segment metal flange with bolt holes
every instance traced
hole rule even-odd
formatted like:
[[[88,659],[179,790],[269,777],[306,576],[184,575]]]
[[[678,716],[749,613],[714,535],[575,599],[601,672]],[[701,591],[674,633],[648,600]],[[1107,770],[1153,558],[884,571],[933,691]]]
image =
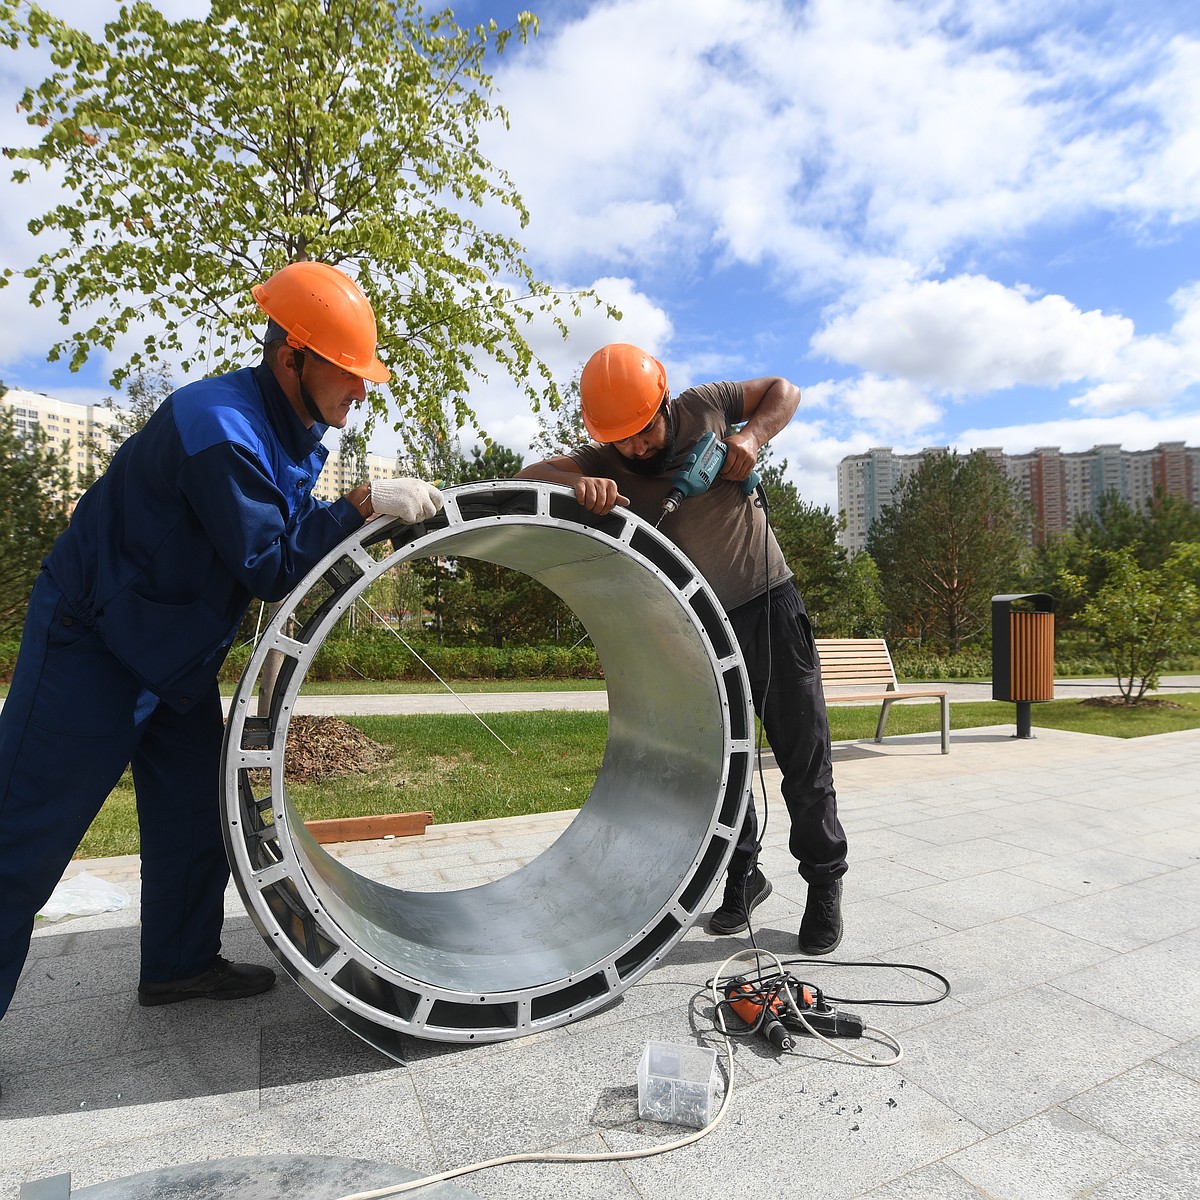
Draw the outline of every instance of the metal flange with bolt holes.
[[[744,816],[752,781],[753,718],[745,665],[724,611],[692,563],[650,524],[621,509],[600,518],[581,509],[568,488],[517,480],[447,488],[443,512],[425,524],[408,527],[384,519],[370,522],[322,560],[277,611],[248,664],[232,701],[223,754],[223,825],[234,876],[250,915],[287,972],[326,1011],[380,1051],[403,1060],[403,1035],[443,1042],[494,1042],[560,1026],[607,1005],[666,956],[695,920],[726,867]],[[481,559],[525,573],[557,594],[581,621],[597,652],[608,690],[608,735],[599,772],[582,809],[548,849],[508,876],[458,891],[411,891],[366,879],[330,855],[315,841],[292,805],[283,779],[289,721],[305,672],[326,637],[365,588],[397,564],[433,556]],[[283,656],[267,717],[256,716],[256,689],[270,650]],[[377,559],[369,550],[390,544],[390,552]],[[297,633],[284,632],[306,612]]]

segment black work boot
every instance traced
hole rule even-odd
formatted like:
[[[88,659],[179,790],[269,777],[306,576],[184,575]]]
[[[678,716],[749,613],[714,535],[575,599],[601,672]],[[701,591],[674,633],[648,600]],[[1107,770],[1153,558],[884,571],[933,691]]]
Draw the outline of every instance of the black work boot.
[[[707,928],[710,933],[721,935],[731,935],[747,930],[749,923],[749,914],[771,894],[772,886],[760,869],[756,867],[750,875],[739,879],[727,878],[721,906],[712,914]]]
[[[140,1006],[155,1006],[195,999],[228,1000],[242,998],[265,992],[275,984],[276,976],[271,969],[260,965],[232,963],[219,956],[207,970],[189,979],[164,982],[139,982],[138,997]]]
[[[810,884],[805,909],[799,929],[799,949],[801,954],[812,957],[830,953],[839,945],[843,934],[841,911],[841,899],[842,883],[840,878],[827,884]]]

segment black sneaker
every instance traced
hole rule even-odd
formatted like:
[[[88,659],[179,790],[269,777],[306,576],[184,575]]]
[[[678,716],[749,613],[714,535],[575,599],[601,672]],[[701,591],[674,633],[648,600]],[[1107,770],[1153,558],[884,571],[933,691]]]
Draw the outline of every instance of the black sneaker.
[[[760,869],[756,868],[749,878],[737,879],[727,878],[722,904],[713,914],[708,923],[708,932],[719,935],[731,935],[747,930],[749,923],[749,914],[771,894],[772,886]]]
[[[799,930],[799,949],[801,954],[812,957],[830,953],[839,945],[843,935],[843,926],[840,907],[842,883],[840,878],[828,884],[809,886],[806,905]]]
[[[232,963],[219,955],[209,969],[192,978],[166,982],[139,982],[138,997],[140,1006],[155,1006],[202,998],[221,1001],[242,998],[265,992],[275,984],[276,976],[271,969],[260,965]]]

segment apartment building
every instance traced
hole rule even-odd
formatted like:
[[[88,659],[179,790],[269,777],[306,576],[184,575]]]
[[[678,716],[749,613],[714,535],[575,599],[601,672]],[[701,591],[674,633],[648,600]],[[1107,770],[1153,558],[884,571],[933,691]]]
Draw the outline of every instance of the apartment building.
[[[356,478],[358,464],[351,459],[344,461],[335,443],[331,448],[327,462],[312,492],[319,499],[331,502],[344,495],[360,482],[370,482],[393,477],[397,474],[396,457],[368,453],[365,468],[365,479]],[[336,430],[326,438],[326,444],[330,443],[336,435]]]
[[[1068,530],[1078,515],[1097,512],[1101,496],[1111,492],[1137,509],[1148,505],[1159,491],[1183,499],[1200,510],[1200,447],[1189,447],[1181,442],[1169,442],[1147,450],[1129,451],[1115,444],[1098,445],[1087,451],[1063,452],[1059,447],[1042,447],[1025,454],[1010,455],[995,446],[980,449],[1016,483],[1034,513],[1030,534],[1035,545]],[[869,527],[892,501],[905,480],[930,454],[946,452],[948,448],[928,448],[916,454],[895,455],[889,447],[878,447],[858,455],[847,456],[838,465],[838,504],[848,523],[841,541],[851,556],[865,547]]]
[[[14,429],[19,435],[28,435],[36,424],[44,431],[48,447],[66,454],[67,464],[75,479],[97,469],[96,448],[111,449],[113,442],[112,430],[114,415],[107,406],[76,404],[18,388],[10,388],[0,399],[0,403],[11,412]],[[331,431],[326,440],[331,447],[327,463],[314,489],[314,495],[323,500],[332,501],[343,495],[362,480],[356,479],[358,464],[352,460],[343,462],[335,440],[339,431]],[[393,477],[397,473],[395,457],[368,453],[365,466],[368,481]]]
[[[838,508],[847,515],[847,527],[840,539],[851,557],[865,547],[867,532],[885,508],[889,506],[906,479],[919,468],[928,455],[948,452],[948,447],[927,448],[916,454],[897,455],[888,447],[871,448],[865,454],[844,457],[837,467]]]
[[[103,405],[84,405],[58,400],[45,395],[11,387],[0,397],[0,401],[11,414],[15,432],[20,436],[28,436],[36,424],[45,434],[48,448],[65,453],[67,465],[75,478],[96,467],[95,452],[97,447],[107,450],[111,443],[112,412]]]

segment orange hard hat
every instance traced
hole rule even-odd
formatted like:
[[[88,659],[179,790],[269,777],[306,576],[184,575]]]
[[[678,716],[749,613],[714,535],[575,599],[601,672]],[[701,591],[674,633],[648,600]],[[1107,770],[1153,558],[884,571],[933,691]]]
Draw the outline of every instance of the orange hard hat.
[[[637,434],[650,423],[667,396],[666,372],[660,362],[640,348],[625,343],[614,343],[603,347],[594,353],[585,365],[580,378],[580,393],[583,422],[588,432],[598,442],[619,441]]]
[[[294,348],[308,350],[352,374],[367,380],[381,383],[390,380],[391,371],[376,357],[377,325],[370,302],[351,278],[333,266],[315,261],[299,261],[286,265],[264,282],[254,286],[251,291],[260,308],[287,333],[287,343]]]

